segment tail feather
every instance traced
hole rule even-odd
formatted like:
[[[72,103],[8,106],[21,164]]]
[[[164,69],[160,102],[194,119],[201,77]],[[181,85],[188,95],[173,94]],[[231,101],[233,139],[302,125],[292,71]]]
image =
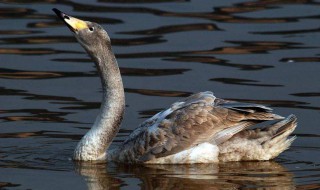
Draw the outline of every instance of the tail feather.
[[[287,133],[291,134],[295,129],[297,125],[297,119],[295,115],[291,115],[286,118],[286,119],[279,122],[280,127],[278,128],[276,134],[272,137],[275,138],[282,135],[283,133]]]
[[[287,117],[287,118],[266,127],[262,129],[253,129],[245,130],[235,135],[230,139],[218,146],[220,150],[219,160],[224,161],[230,161],[253,160],[269,160],[274,158],[284,151],[289,148],[292,143],[296,138],[295,136],[290,138],[288,138],[290,134],[294,131],[297,125],[297,119],[295,115],[291,115]]]
[[[261,144],[264,148],[269,150],[269,152],[272,152],[272,158],[274,158],[280,154],[282,152],[289,148],[290,146],[296,138],[296,136],[289,138],[288,138],[290,134],[294,131],[297,125],[297,120],[296,116],[292,115],[291,115],[284,120],[283,120],[270,127],[271,130],[275,130],[275,132],[271,138],[267,141]]]
[[[267,143],[272,144],[282,139],[286,139],[295,129],[297,125],[297,119],[295,115],[290,115],[285,119],[274,124],[265,128],[265,130],[270,131],[271,138],[266,141],[261,144],[263,145]]]

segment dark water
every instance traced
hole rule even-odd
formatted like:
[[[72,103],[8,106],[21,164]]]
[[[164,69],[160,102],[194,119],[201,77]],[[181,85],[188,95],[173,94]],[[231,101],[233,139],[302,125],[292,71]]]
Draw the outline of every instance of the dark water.
[[[320,53],[319,40],[320,22],[319,1],[300,0],[296,1],[262,1],[158,0],[99,0],[95,2],[88,1],[46,0],[2,0],[0,6],[0,106],[0,189],[181,189],[320,189],[320,183]],[[54,6],[74,16],[101,23],[109,32],[124,80],[127,107],[124,121],[114,144],[121,142],[140,122],[173,102],[194,92],[212,90],[217,97],[241,101],[260,103],[270,106],[279,114],[286,115],[293,113],[299,117],[299,126],[294,134],[298,137],[291,148],[273,161],[265,162],[224,163],[217,165],[167,166],[130,166],[113,164],[89,163],[76,164],[70,160],[73,149],[80,138],[89,128],[97,115],[101,96],[101,88],[95,67],[63,23],[57,19],[51,10]]]

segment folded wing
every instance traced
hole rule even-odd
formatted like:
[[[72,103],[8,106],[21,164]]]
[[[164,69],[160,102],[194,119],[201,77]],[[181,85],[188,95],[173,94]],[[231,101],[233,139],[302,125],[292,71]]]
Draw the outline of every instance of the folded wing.
[[[159,113],[147,120],[138,127],[120,147],[118,159],[130,162],[145,162],[150,160],[167,156],[178,153],[182,151],[193,147],[205,142],[209,142],[213,144],[220,144],[226,141],[236,134],[250,126],[257,123],[268,120],[282,119],[282,117],[272,113],[272,109],[261,105],[240,103],[216,98],[212,92],[202,92],[191,96],[181,101],[174,103],[170,108]]]

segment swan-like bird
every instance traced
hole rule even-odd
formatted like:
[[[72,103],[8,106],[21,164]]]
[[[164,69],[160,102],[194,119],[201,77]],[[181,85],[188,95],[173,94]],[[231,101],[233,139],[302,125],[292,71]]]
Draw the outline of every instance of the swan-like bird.
[[[102,160],[129,163],[158,164],[178,164],[211,163],[230,161],[255,160],[266,160],[273,159],[290,146],[296,137],[288,138],[297,126],[297,120],[295,116],[291,115],[285,118],[273,113],[271,109],[262,105],[247,103],[242,103],[220,99],[215,97],[212,92],[200,92],[175,103],[169,108],[158,113],[144,122],[129,135],[127,139],[114,149],[108,149],[113,139],[118,132],[125,109],[125,99],[122,79],[116,59],[112,50],[110,38],[105,30],[96,23],[81,20],[70,16],[56,9],[52,9],[66,24],[95,63],[100,76],[103,90],[103,97],[100,111],[91,129],[86,133],[78,144],[74,152],[73,159],[85,161]],[[251,126],[267,120],[280,120],[272,124],[258,129],[247,129]]]

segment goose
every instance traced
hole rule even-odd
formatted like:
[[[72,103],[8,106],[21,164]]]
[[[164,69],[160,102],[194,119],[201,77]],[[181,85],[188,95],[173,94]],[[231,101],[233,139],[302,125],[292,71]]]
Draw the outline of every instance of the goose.
[[[54,8],[53,10],[56,14],[68,27],[96,65],[101,81],[103,93],[100,111],[93,125],[76,146],[73,156],[73,160],[84,161],[100,161],[136,164],[182,164],[213,163],[233,161],[268,160],[275,158],[290,146],[296,137],[288,137],[297,127],[297,117],[291,114],[286,118],[273,113],[272,109],[263,105],[231,101],[218,98],[210,91],[197,93],[174,103],[168,108],[158,113],[141,124],[117,147],[110,149],[109,147],[118,132],[123,117],[125,106],[125,95],[121,76],[117,61],[113,52],[109,35],[99,24],[79,19],[68,15]],[[254,125],[269,120],[276,120],[271,124],[266,124],[266,126],[253,129],[248,128]]]

